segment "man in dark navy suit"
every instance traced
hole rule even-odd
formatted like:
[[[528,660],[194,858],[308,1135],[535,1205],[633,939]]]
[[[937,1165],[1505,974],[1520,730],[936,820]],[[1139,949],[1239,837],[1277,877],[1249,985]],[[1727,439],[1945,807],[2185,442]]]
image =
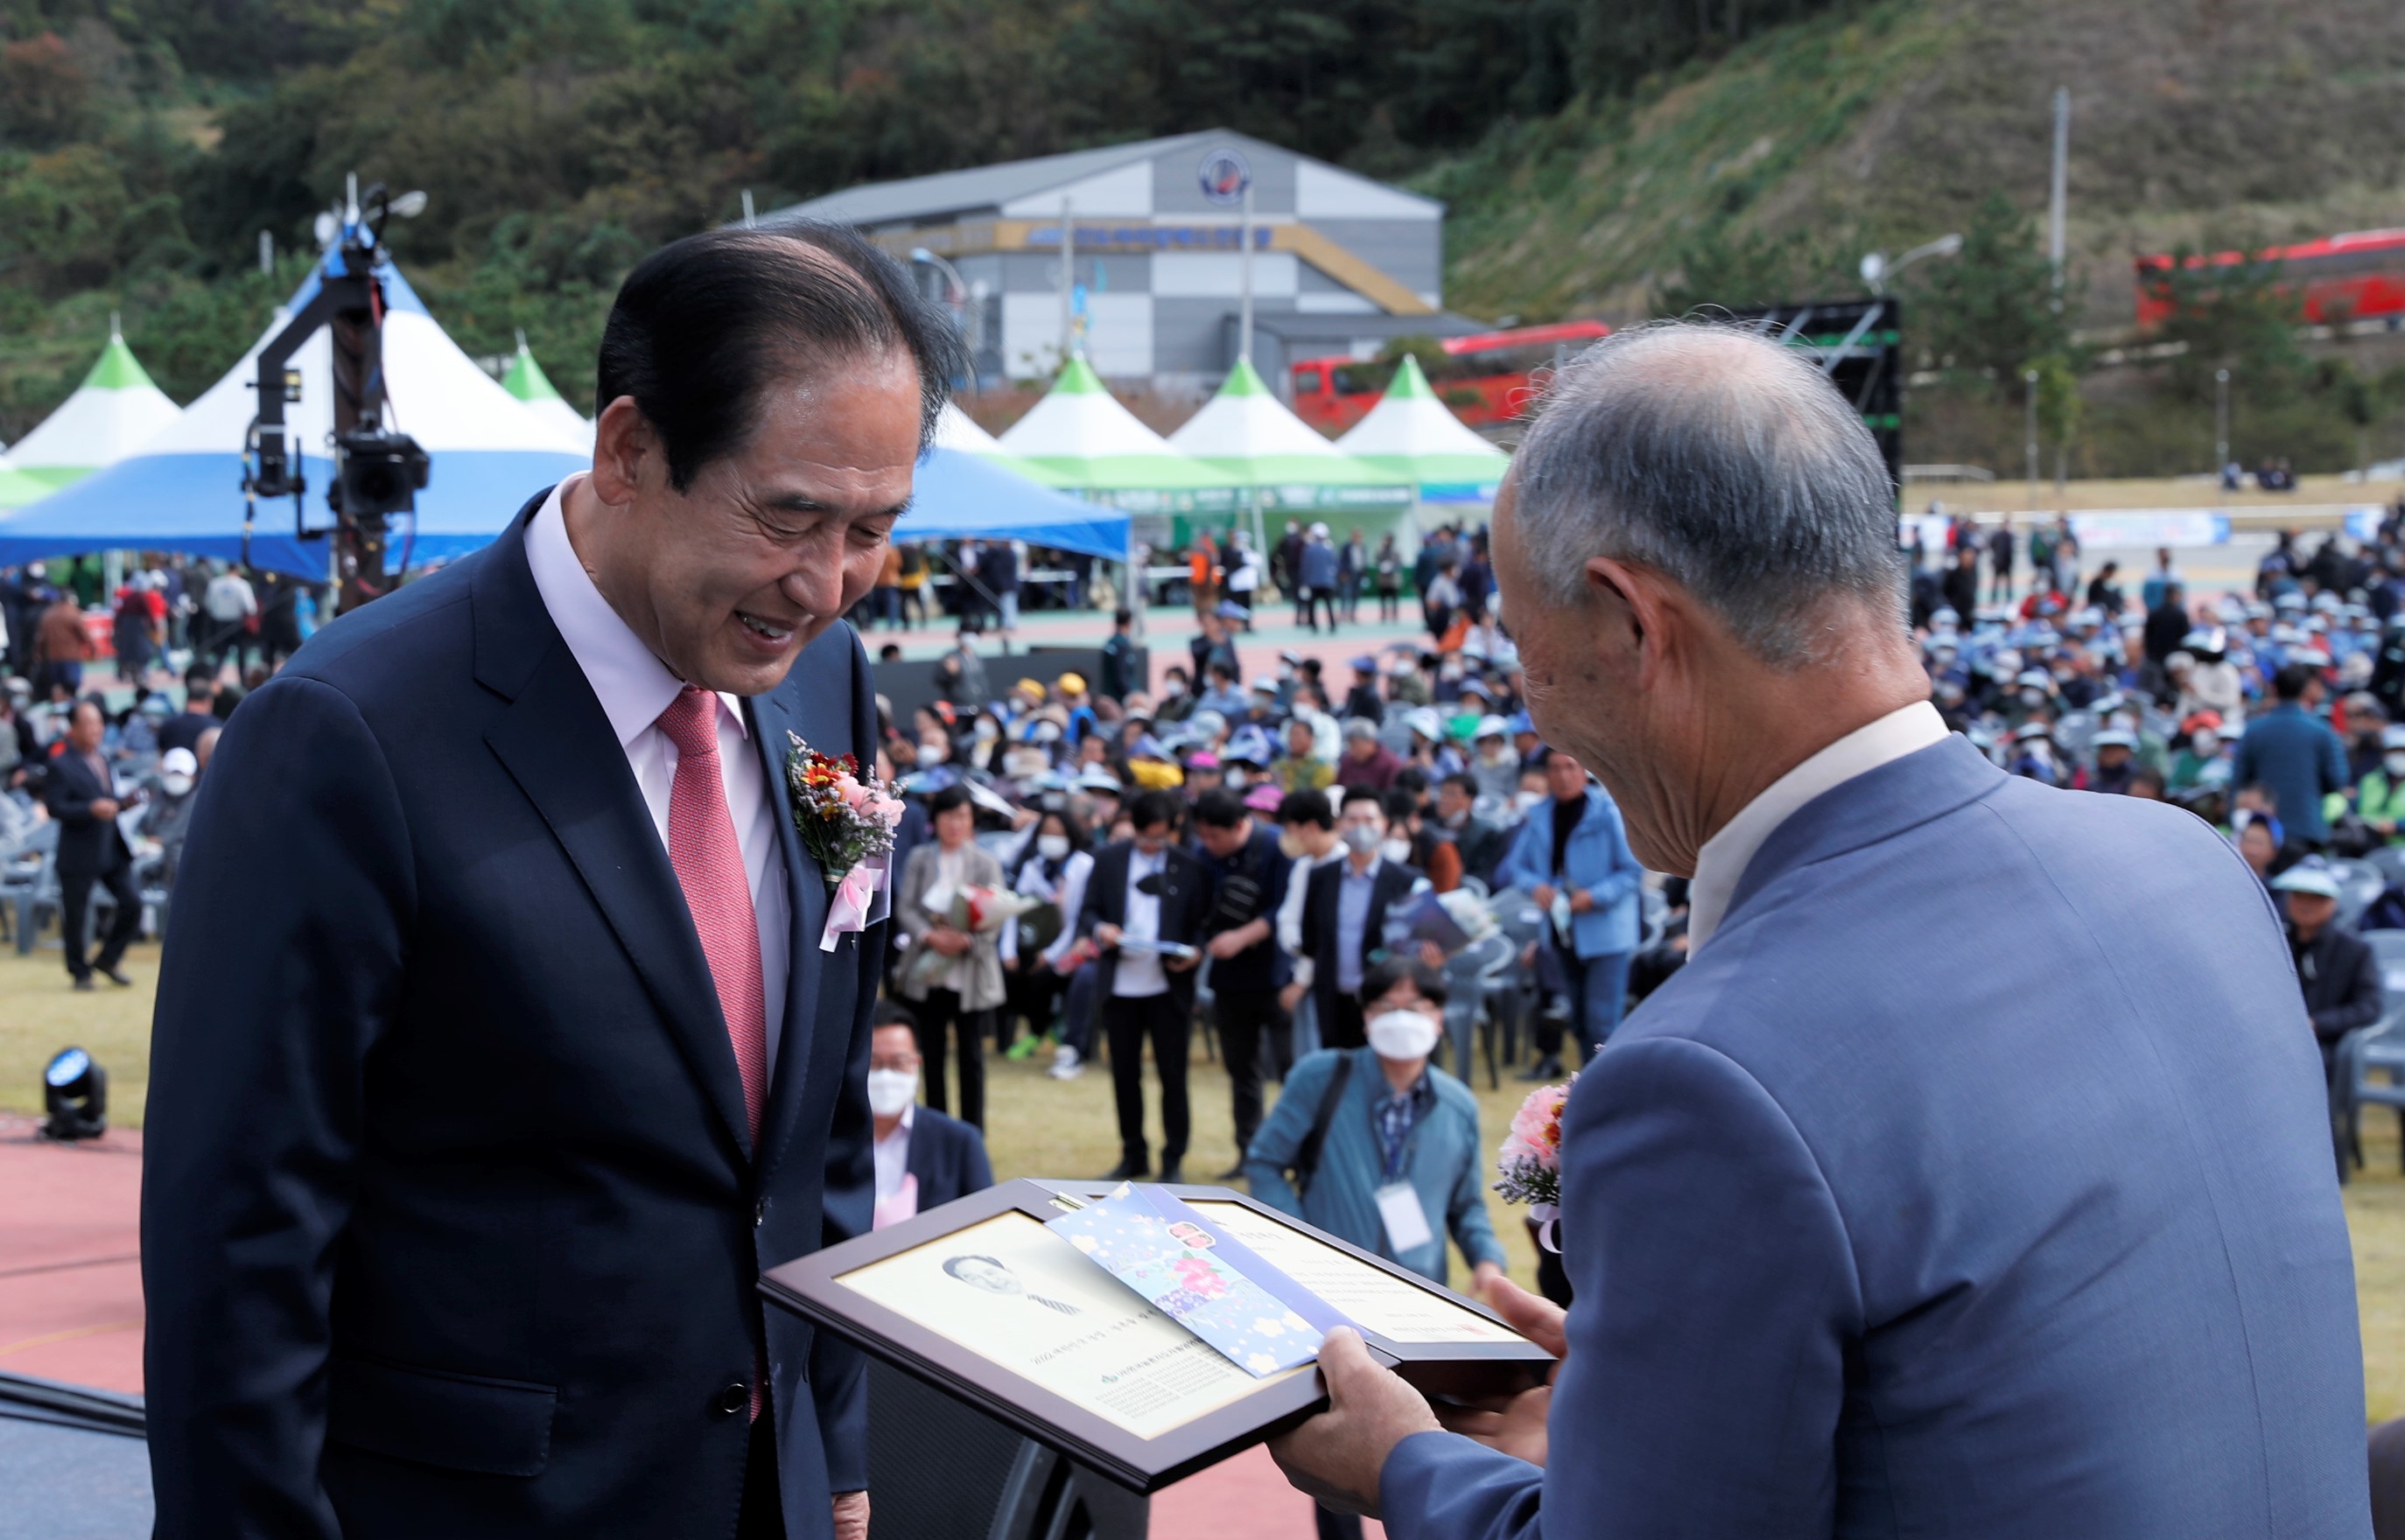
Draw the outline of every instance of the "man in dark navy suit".
[[[105,735],[105,713],[99,700],[85,697],[71,707],[69,730],[45,777],[45,802],[60,827],[56,859],[65,963],[77,990],[91,990],[94,972],[123,987],[133,982],[120,966],[123,954],[139,932],[141,903],[132,876],[132,855],[117,820],[121,808],[109,767],[100,749]],[[86,916],[94,884],[105,886],[114,901],[113,921],[96,959],[86,959]]]
[[[879,1228],[993,1185],[993,1176],[981,1135],[974,1126],[917,1103],[921,1064],[915,1020],[906,1006],[889,1001],[877,1006],[866,1091],[873,1119],[876,1202],[874,1224]]]
[[[1372,953],[1384,945],[1385,918],[1391,905],[1407,896],[1422,875],[1416,867],[1381,856],[1388,828],[1380,793],[1364,787],[1347,789],[1336,829],[1345,855],[1309,873],[1301,922],[1301,955],[1313,960],[1312,987],[1322,1047],[1357,1048],[1367,1044],[1359,987]]]
[[[865,1422],[858,1360],[757,1297],[760,1269],[870,1228],[872,1168],[865,1078],[884,925],[829,931],[831,880],[799,840],[783,775],[792,743],[871,757],[876,710],[865,657],[840,616],[872,586],[956,361],[952,333],[892,259],[848,231],[809,225],[711,231],[663,248],[628,275],[604,329],[594,469],[530,499],[491,548],[331,624],[233,715],[193,817],[156,1015],[143,1227],[151,1450],[160,1536],[859,1539],[867,1530]]]

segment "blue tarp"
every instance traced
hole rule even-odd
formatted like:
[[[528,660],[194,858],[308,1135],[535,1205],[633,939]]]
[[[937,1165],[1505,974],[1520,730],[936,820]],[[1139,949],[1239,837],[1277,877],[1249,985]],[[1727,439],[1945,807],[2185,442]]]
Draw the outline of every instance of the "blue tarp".
[[[1039,484],[989,458],[969,452],[933,448],[915,471],[913,507],[894,527],[893,539],[910,543],[948,539],[1018,539],[1118,562],[1128,558],[1131,515],[1103,505],[1090,503]]]
[[[230,450],[222,455],[139,455],[0,520],[0,566],[110,549],[176,552],[237,561],[242,556],[240,456]],[[913,509],[895,528],[896,539],[917,542],[953,539],[1020,539],[1113,560],[1126,559],[1130,516],[1058,493],[976,455],[938,448],[916,469]],[[406,546],[411,566],[459,556],[490,542],[529,496],[580,466],[569,456],[545,452],[437,452],[413,531],[408,517],[394,520],[388,561],[398,564]],[[249,554],[254,566],[320,581],[328,575],[328,542],[298,538],[292,502],[287,499],[259,506]],[[321,531],[330,522],[321,490],[331,483],[331,462],[306,455],[308,525]]]

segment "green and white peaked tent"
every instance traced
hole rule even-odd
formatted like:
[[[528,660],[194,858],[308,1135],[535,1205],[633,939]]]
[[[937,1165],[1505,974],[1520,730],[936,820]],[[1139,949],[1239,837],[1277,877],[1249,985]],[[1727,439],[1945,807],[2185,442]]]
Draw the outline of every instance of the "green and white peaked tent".
[[[1342,507],[1399,507],[1413,500],[1411,476],[1357,459],[1323,437],[1278,401],[1248,359],[1241,357],[1213,399],[1167,440],[1172,446],[1198,459],[1257,497],[1261,507],[1294,510]]]
[[[17,472],[55,491],[125,458],[177,418],[181,410],[157,387],[124,342],[113,317],[108,343],[77,391],[9,451],[8,461]],[[0,490],[0,504],[9,496]]]
[[[1227,506],[1231,480],[1174,448],[1113,398],[1083,357],[1075,356],[1042,399],[996,441],[1002,452],[1029,466],[1040,480],[1141,511],[1168,506],[1163,500],[1193,504],[1193,494],[1218,493],[1217,506]]]
[[[996,438],[975,422],[955,402],[948,401],[939,415],[932,441],[935,447],[968,454],[1006,468],[1041,484],[1057,487],[1065,485],[1061,476],[1005,451]]]
[[[511,395],[526,404],[534,414],[590,446],[594,440],[595,427],[563,399],[532,355],[522,329],[517,332],[518,350],[500,383]]]
[[[15,469],[7,454],[0,454],[0,510],[15,508],[35,501],[54,489],[52,484]]]
[[[1492,501],[1510,456],[1467,427],[1435,396],[1415,358],[1406,355],[1383,398],[1352,429],[1336,441],[1336,447],[1366,462],[1406,475],[1417,483],[1422,499],[1433,502]]]

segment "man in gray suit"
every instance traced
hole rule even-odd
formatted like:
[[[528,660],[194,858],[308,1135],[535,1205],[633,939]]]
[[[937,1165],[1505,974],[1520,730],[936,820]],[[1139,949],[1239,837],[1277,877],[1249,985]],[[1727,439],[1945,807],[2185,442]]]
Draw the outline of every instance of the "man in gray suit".
[[[1341,1329],[1322,1352],[1333,1407],[1272,1446],[1299,1487],[1384,1519],[1397,1540],[1634,1537],[2350,1537],[2370,1531],[2361,1365],[2349,1243],[2334,1182],[2314,1045],[2269,902],[2226,843],[2177,808],[2058,791],[2004,776],[1938,721],[1904,624],[1891,483],[1860,418],[1802,357],[1735,330],[1672,325],[1621,333],[1565,370],[1516,458],[1494,523],[1495,559],[1539,727],[1601,777],[1647,867],[1693,876],[1689,962],[1627,1021],[1578,1081],[1564,1118],[1562,1251],[1576,1302],[1567,1315],[1504,1284],[1498,1307],[1564,1357],[1550,1386],[1487,1407],[1433,1409]]]

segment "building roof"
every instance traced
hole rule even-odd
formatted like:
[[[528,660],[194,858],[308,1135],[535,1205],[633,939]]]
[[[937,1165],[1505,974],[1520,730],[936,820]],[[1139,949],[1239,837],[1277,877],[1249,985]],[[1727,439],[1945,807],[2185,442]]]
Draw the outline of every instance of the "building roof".
[[[818,217],[871,227],[902,220],[923,220],[992,208],[1184,147],[1200,147],[1209,141],[1231,141],[1303,160],[1313,159],[1231,131],[1216,129],[851,188],[781,208],[761,217],[766,221],[783,217]],[[1434,207],[1442,207],[1434,200],[1419,199]],[[1401,196],[1419,197],[1397,189]]]

